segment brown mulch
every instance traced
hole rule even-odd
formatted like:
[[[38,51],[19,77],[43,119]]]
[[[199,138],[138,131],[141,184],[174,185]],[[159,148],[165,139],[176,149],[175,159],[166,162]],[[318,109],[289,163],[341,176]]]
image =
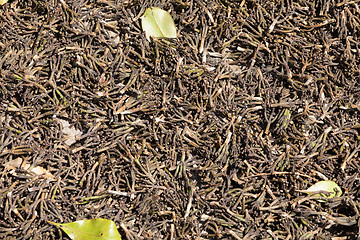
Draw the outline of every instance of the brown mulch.
[[[359,180],[360,118],[360,2],[327,0],[309,1],[288,1],[172,0],[166,1],[118,0],[66,1],[11,0],[0,8],[0,239],[68,239],[65,233],[46,221],[63,223],[86,219],[105,218],[115,222],[123,239],[358,239],[360,196]],[[151,5],[170,11],[178,30],[178,39],[147,41],[141,27],[140,17]],[[342,196],[321,203],[301,191],[321,180],[334,180],[343,190]],[[67,141],[69,132],[77,132],[73,141]],[[9,167],[16,159],[23,164]],[[36,168],[46,174],[37,174]]]

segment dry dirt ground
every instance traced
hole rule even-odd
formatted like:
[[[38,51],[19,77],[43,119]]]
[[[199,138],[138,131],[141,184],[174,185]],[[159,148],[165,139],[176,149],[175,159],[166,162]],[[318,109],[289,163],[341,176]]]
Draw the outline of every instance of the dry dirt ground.
[[[0,10],[0,239],[69,239],[64,233],[46,221],[65,223],[83,219],[106,218],[115,222],[123,239],[359,239],[359,224],[360,76],[360,1],[336,0],[282,0],[275,1],[237,0],[143,0],[9,0]],[[140,16],[152,5],[169,11],[177,26],[178,39],[159,39],[148,42],[141,27]],[[320,202],[302,191],[321,180],[333,180],[341,187],[343,195]]]

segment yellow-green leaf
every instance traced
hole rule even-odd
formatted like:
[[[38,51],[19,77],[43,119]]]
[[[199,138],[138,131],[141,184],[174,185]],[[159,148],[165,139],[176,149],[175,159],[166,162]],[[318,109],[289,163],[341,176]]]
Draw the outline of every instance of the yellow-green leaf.
[[[152,7],[147,9],[144,14],[141,18],[142,22],[142,27],[145,32],[146,37],[150,42],[150,37],[159,38],[176,38],[177,36],[175,24],[173,19],[170,14],[166,11],[156,7]]]
[[[0,5],[1,5],[5,4],[8,0],[0,0]]]
[[[57,226],[63,230],[71,239],[76,240],[121,240],[121,237],[118,231],[114,222],[106,219],[98,218],[99,219],[84,220],[68,223],[62,224],[51,222],[50,223]]]
[[[335,182],[327,180],[328,181],[320,181],[313,185],[311,187],[304,191],[305,192],[309,194],[314,194],[311,196],[318,197],[323,197],[330,198],[339,197],[342,195],[342,191],[341,189]]]

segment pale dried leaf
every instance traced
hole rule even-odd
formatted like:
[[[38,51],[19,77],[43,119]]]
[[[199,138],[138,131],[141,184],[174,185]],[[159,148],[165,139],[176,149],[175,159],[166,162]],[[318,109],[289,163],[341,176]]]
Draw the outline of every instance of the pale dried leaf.
[[[16,176],[16,169],[20,169],[25,171],[29,171],[34,174],[34,177],[41,176],[42,176],[49,179],[54,179],[54,176],[47,170],[42,167],[38,166],[31,168],[31,166],[27,161],[22,159],[23,158],[15,158],[17,159],[8,162],[4,164],[5,169],[8,171],[10,171],[10,173]]]
[[[20,168],[20,166],[23,162],[22,158],[15,158],[17,159],[8,162],[4,164],[4,166],[8,171],[11,170],[17,170],[15,169]]]
[[[62,132],[65,136],[66,134],[66,139],[64,142],[68,147],[76,142],[78,137],[82,135],[82,133],[80,130],[73,128],[75,127],[70,127],[70,125],[68,121],[61,119],[59,121],[62,127]]]

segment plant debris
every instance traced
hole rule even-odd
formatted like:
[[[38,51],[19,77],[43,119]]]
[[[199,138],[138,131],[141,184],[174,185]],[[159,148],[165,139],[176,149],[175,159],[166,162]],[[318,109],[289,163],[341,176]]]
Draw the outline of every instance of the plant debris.
[[[48,222],[67,223],[79,220],[100,218],[113,220],[123,239],[312,239],[359,238],[359,201],[360,60],[360,3],[356,1],[287,1],[171,0],[77,1],[73,0],[25,1],[12,0],[0,8],[0,239],[68,239],[62,231]],[[156,38],[149,42],[141,26],[141,19],[147,8],[158,7],[170,13],[177,28],[177,38]],[[335,179],[343,194],[323,202],[301,192],[316,182]],[[31,170],[40,166],[44,174],[53,174],[54,182]],[[12,167],[4,165],[19,158],[23,161]]]
[[[14,160],[5,163],[4,165],[5,169],[9,171],[12,175],[20,177],[19,172],[21,172],[29,175],[33,175],[33,177],[37,177],[41,176],[45,178],[50,180],[54,180],[55,178],[50,172],[42,167],[38,166],[34,167],[25,160],[19,157]]]
[[[60,125],[61,123],[62,133],[65,134],[66,141],[65,139],[64,143],[68,146],[69,146],[75,143],[80,136],[81,136],[82,132],[80,130],[73,128],[75,127],[70,127],[70,123],[68,121],[61,119],[59,119]]]

